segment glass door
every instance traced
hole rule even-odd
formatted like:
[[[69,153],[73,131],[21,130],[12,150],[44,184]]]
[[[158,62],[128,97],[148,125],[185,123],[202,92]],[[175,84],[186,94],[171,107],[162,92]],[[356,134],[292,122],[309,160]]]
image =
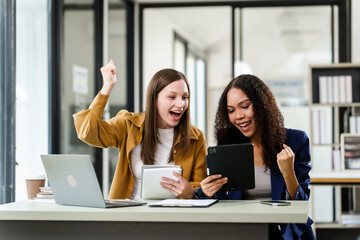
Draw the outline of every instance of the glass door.
[[[304,6],[300,7],[267,7],[235,9],[235,50],[234,75],[238,75],[244,73],[251,73],[256,75],[266,82],[274,94],[284,116],[286,126],[305,130],[306,132],[310,131],[308,113],[308,77],[309,71],[308,66],[311,64],[327,64],[332,62],[337,56],[333,53],[337,53],[337,31],[333,31],[332,18],[337,18],[337,8],[329,6]],[[304,118],[298,119],[299,111]],[[259,21],[259,16],[261,16],[262,21]]]
[[[106,28],[104,32],[105,36],[105,41],[104,46],[108,45],[108,49],[104,48],[104,60],[106,64],[109,59],[113,59],[116,65],[117,71],[117,82],[111,94],[106,111],[105,112],[109,115],[105,118],[110,118],[115,117],[120,110],[125,109],[132,112],[132,109],[127,109],[128,106],[128,94],[127,90],[128,88],[127,75],[128,77],[127,68],[127,56],[128,52],[127,45],[127,14],[126,5],[123,0],[114,0],[110,2],[108,10],[108,17],[104,16],[104,21],[108,23],[108,28]],[[104,171],[103,172],[103,190],[104,196],[107,196],[109,191],[119,156],[118,148],[110,148],[108,149],[104,149],[103,160]]]

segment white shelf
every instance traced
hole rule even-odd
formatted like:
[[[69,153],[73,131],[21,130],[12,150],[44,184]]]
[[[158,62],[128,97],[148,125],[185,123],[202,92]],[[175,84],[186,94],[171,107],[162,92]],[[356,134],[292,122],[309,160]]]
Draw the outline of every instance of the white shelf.
[[[335,171],[315,172],[310,172],[311,184],[321,184],[340,185],[347,185],[349,184],[356,185],[360,184],[360,172],[358,171],[350,171],[346,170],[348,171]]]
[[[328,104],[320,103],[312,103],[312,106],[315,107],[360,107],[360,103],[359,102],[356,102],[352,103],[332,103],[334,104],[326,103]]]
[[[334,179],[360,179],[360,170],[355,171],[355,170],[348,170],[344,171],[310,171],[310,173],[309,174],[311,179],[320,179],[324,178],[329,179],[329,178]]]
[[[330,144],[312,144],[313,147],[327,147],[325,146],[330,147],[340,147],[341,144],[339,143],[330,143],[332,144],[328,143]]]
[[[337,222],[329,223],[315,223],[316,228],[321,229],[330,229],[345,228],[350,229],[354,228],[356,229],[360,228],[360,215],[358,214],[343,214],[341,218],[341,223]]]
[[[348,227],[355,227],[360,228],[360,215],[358,214],[343,214],[342,217],[342,225]]]
[[[360,225],[345,225],[338,223],[315,223],[315,228],[318,229],[345,229],[343,228],[350,229],[356,229],[360,228]]]

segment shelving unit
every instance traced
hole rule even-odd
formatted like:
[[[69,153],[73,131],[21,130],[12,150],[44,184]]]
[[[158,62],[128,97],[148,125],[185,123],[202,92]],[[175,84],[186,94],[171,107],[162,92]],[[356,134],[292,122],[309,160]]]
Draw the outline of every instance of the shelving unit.
[[[341,63],[337,64],[310,66],[309,87],[310,131],[312,164],[313,168],[310,174],[311,178],[312,202],[312,215],[315,219],[315,229],[339,229],[337,228],[349,229],[360,228],[360,199],[359,195],[360,185],[360,169],[352,170],[344,169],[341,154],[343,154],[341,142],[341,134],[345,133],[349,133],[349,120],[350,116],[360,115],[360,64]],[[346,83],[339,81],[346,78],[342,76],[351,76],[351,92],[341,93],[334,91],[344,91]],[[317,221],[316,217],[321,215],[315,213],[328,212],[327,219],[321,219]],[[347,94],[352,95],[352,101],[340,99],[341,94]],[[342,224],[346,220],[351,220],[354,219],[355,225]],[[326,84],[333,84],[324,88],[324,75],[327,80]],[[316,191],[328,194],[321,200],[321,194]],[[319,210],[318,208],[331,206],[332,203],[332,208]],[[331,88],[330,92],[323,90]],[[324,203],[327,199],[330,202]],[[329,96],[329,94],[334,94],[334,96]],[[338,84],[344,84],[342,87]]]

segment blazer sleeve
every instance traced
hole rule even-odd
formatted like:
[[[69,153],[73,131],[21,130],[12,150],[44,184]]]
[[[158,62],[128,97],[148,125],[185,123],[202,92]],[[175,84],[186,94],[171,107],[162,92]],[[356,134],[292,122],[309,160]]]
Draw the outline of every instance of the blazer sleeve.
[[[232,190],[230,191],[219,191],[214,194],[213,198],[221,200],[239,200],[243,199],[243,191],[241,190]],[[194,194],[194,197],[198,199],[207,199],[207,198],[204,193],[203,194],[202,188],[200,188],[196,190]]]
[[[298,191],[294,200],[308,200],[310,195],[310,190],[309,186],[310,182],[310,178],[309,173],[311,169],[310,161],[311,159],[310,154],[310,150],[309,139],[306,133],[302,131],[297,131],[296,136],[292,135],[288,135],[288,145],[291,147],[295,154],[294,168],[297,179],[299,183]]]
[[[124,139],[120,135],[126,134],[126,123],[124,118],[120,116],[122,111],[115,117],[107,121],[102,120],[102,116],[104,112],[105,107],[109,97],[110,96],[99,93],[92,102],[88,109],[79,112],[73,115],[75,127],[76,129],[78,138],[87,143],[94,146],[99,147],[105,148],[110,147],[117,147],[122,143],[119,143],[120,139]]]
[[[194,198],[197,199],[208,199],[203,192],[201,187],[196,190],[195,190],[194,194]],[[222,192],[218,191],[218,192],[214,194],[213,198],[216,199],[223,200],[227,200],[229,199],[227,194],[225,193],[227,192]]]
[[[309,187],[310,181],[309,173],[311,169],[310,160],[311,160],[310,153],[309,139],[306,133],[302,131],[298,130],[291,129],[287,129],[287,145],[291,147],[295,154],[294,170],[299,184],[295,200],[308,200],[310,195],[310,191]],[[311,226],[313,222],[309,217],[306,224],[296,224],[292,223],[288,224],[279,224],[279,229],[284,239],[304,239],[315,240],[314,234]]]

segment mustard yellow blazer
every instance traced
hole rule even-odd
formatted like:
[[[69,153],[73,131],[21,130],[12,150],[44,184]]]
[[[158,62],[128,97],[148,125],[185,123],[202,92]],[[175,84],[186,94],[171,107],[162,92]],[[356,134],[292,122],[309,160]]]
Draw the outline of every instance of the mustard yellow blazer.
[[[91,145],[104,148],[111,147],[116,147],[119,151],[119,159],[117,164],[108,198],[111,199],[117,199],[130,198],[132,194],[134,186],[134,179],[131,166],[131,152],[134,147],[142,141],[142,135],[144,127],[145,113],[131,113],[125,110],[121,110],[116,116],[107,121],[101,120],[109,96],[98,93],[88,109],[79,112],[73,115],[76,130],[79,138],[83,141]],[[206,152],[206,141],[202,131],[192,125],[191,129],[189,149],[185,153],[179,156],[177,149],[178,142],[176,142],[173,154],[175,165],[180,165],[182,168],[182,175],[190,184],[196,188],[200,186],[200,182],[206,177],[206,164],[205,160]]]

